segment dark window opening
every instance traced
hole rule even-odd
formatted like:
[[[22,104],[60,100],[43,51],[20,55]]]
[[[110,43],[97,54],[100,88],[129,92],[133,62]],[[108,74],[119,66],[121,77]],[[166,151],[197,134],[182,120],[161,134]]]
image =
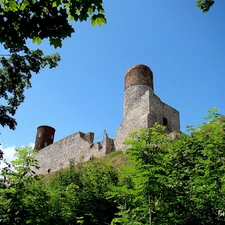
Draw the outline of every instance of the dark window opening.
[[[168,125],[168,121],[167,118],[163,117],[163,126],[167,126]]]

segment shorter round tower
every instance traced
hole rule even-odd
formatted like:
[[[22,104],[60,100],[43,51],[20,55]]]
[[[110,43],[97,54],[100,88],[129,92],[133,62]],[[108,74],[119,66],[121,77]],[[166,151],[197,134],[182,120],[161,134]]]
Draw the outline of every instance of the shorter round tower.
[[[147,91],[153,92],[153,74],[151,70],[148,66],[141,64],[134,66],[127,70],[125,74],[124,95],[124,116],[132,110],[135,106],[137,102],[146,92]]]
[[[53,143],[54,139],[55,129],[52,127],[44,125],[37,127],[37,132],[36,137],[34,149],[37,150],[39,150]]]

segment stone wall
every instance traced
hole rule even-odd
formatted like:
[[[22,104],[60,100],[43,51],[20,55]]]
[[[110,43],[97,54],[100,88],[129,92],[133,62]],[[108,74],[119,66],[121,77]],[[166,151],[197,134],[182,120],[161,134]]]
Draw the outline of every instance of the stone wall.
[[[153,127],[155,123],[159,123],[162,125],[166,126],[167,132],[177,131],[178,132],[180,131],[180,127],[179,112],[173,108],[161,101],[161,100],[158,96],[154,94],[153,87],[153,75],[151,71],[148,67],[141,65],[137,65],[128,70],[125,75],[125,82],[124,103],[124,107],[123,120],[121,124],[118,128],[115,139],[115,146],[116,150],[125,150],[127,146],[126,147],[123,143],[130,131],[138,129],[143,128]]]
[[[156,122],[167,127],[167,131],[170,132],[174,131],[179,132],[180,132],[180,125],[179,112],[175,109],[161,101],[161,99],[156,95],[152,93],[149,100],[150,102],[150,112],[148,118],[148,127],[153,127]]]
[[[74,160],[75,164],[81,162],[90,160],[92,156],[96,157],[100,157],[105,155],[115,150],[113,143],[113,140],[107,137],[104,139],[103,146],[99,142],[93,143],[94,135],[95,134],[91,132],[87,133],[77,132],[40,150],[38,152],[35,156],[39,163],[40,169],[36,172],[40,174],[45,174],[49,171],[53,172],[63,168],[69,167],[70,160]]]
[[[125,150],[126,146],[123,143],[125,139],[128,135],[130,131],[142,128],[146,128],[151,127],[156,123],[166,126],[167,133],[173,131],[180,132],[180,127],[179,112],[173,108],[166,104],[161,101],[159,97],[154,94],[150,87],[140,98],[135,101],[135,103],[132,99],[132,104],[127,103],[125,107],[126,113],[121,124],[118,129],[115,139],[115,146],[116,150]],[[141,87],[142,91],[144,89]],[[132,91],[129,92],[132,93]],[[134,87],[129,87],[132,88]]]
[[[131,102],[127,101],[124,105],[124,111],[125,111],[123,120],[121,124],[118,128],[115,139],[115,146],[116,150],[124,150],[127,148],[126,147],[123,143],[125,139],[128,135],[130,131],[142,128],[148,127],[148,116],[150,112],[150,103],[149,98],[150,94],[152,91],[152,89],[141,86],[140,87],[141,90],[137,90],[138,86],[132,86],[128,88],[127,88],[125,92],[125,99],[127,100],[131,99]],[[135,98],[135,94],[133,93],[138,93],[139,97],[140,98]],[[142,90],[146,90],[143,94]],[[130,95],[134,97],[134,98],[130,98]],[[140,96],[140,92],[142,92],[142,95]],[[133,100],[136,99],[136,101]]]

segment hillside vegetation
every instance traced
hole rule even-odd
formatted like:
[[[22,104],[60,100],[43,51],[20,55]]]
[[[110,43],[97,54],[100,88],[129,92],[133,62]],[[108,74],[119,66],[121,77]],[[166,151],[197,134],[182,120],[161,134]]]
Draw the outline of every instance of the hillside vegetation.
[[[38,166],[32,155],[32,150],[28,148],[17,149],[17,159],[12,162],[13,168],[10,163],[0,172],[5,179],[0,188],[0,224],[71,224],[100,225],[109,224],[113,225],[118,224],[130,225],[139,224],[162,225],[160,224],[176,225],[225,224],[225,117],[213,109],[206,118],[206,123],[200,125],[196,128],[189,126],[187,133],[176,135],[168,135],[164,132],[165,128],[158,124],[151,128],[133,131],[125,142],[130,147],[124,155],[121,151],[114,152],[102,158],[76,165],[71,160],[69,169],[62,170],[43,176],[38,176],[33,173],[31,168]]]

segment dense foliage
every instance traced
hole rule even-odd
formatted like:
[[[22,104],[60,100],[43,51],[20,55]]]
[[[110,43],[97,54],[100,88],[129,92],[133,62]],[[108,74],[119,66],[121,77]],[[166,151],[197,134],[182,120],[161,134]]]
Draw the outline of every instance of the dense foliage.
[[[116,203],[106,198],[107,185],[117,185],[118,179],[117,173],[112,166],[97,159],[86,165],[80,164],[76,166],[71,162],[70,168],[54,173],[51,179],[46,179],[49,177],[38,177],[31,168],[38,168],[37,163],[31,155],[32,150],[28,148],[17,149],[18,159],[12,162],[12,167],[7,166],[1,171],[4,178],[0,187],[0,224],[44,224],[48,225],[77,224],[83,224],[87,225],[96,224],[109,224],[117,210]]]
[[[114,197],[119,196],[116,200],[119,204],[121,210],[113,221],[117,224],[175,224],[180,225],[221,224],[225,224],[225,206],[224,202],[225,194],[225,117],[218,114],[215,110],[211,110],[207,119],[211,118],[210,122],[199,125],[197,128],[189,127],[190,134],[178,134],[168,135],[163,132],[164,128],[158,124],[153,128],[136,131],[131,134],[130,138],[125,142],[132,147],[127,151],[133,166],[125,168],[123,172],[126,176],[120,186],[112,187]]]
[[[189,127],[189,133],[175,134],[168,135],[164,132],[165,128],[158,124],[151,128],[132,132],[126,142],[130,147],[127,151],[127,161],[121,164],[119,169],[103,159],[98,159],[75,166],[71,160],[70,168],[44,176],[37,176],[32,169],[39,167],[34,159],[30,148],[17,149],[17,159],[1,170],[2,180],[0,187],[0,224],[83,224],[87,225],[96,224],[127,224],[144,224],[159,225],[163,224],[182,225],[205,225],[214,224],[221,225],[225,223],[225,117],[219,114],[215,110],[211,110],[206,123],[200,125],[196,128]],[[123,152],[116,152],[110,156],[112,162],[114,156],[124,158]]]

